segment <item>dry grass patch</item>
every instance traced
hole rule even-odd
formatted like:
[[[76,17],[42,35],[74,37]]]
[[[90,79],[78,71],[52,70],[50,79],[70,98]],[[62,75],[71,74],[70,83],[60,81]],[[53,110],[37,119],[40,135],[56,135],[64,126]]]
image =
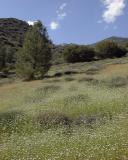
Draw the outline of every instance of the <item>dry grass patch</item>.
[[[107,76],[115,74],[121,75],[125,75],[128,74],[128,64],[110,64],[112,65],[108,65],[105,67],[106,68],[101,71],[100,70],[100,74],[102,74],[103,76],[103,74]]]

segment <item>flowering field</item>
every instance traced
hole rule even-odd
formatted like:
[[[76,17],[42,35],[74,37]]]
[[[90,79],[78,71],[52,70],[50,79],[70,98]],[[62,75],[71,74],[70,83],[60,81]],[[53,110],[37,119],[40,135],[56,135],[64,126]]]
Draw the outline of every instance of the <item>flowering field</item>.
[[[46,78],[42,81],[22,82],[13,82],[4,84],[2,83],[0,87],[0,160],[127,160],[128,158],[128,82],[128,71],[127,64],[107,64],[103,66],[100,64],[96,66],[87,65],[88,70],[85,70],[86,64],[81,63],[74,66],[67,66],[71,69],[78,68],[82,73],[69,74],[58,77]],[[55,67],[49,72],[52,73],[55,71]],[[123,72],[116,68],[123,68]],[[64,70],[64,66],[62,66],[62,70]]]

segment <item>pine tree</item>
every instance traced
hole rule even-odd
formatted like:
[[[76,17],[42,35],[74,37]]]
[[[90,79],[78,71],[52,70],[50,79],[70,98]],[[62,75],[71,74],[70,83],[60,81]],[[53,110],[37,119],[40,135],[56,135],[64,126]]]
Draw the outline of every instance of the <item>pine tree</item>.
[[[26,80],[38,79],[43,78],[44,75],[46,74],[50,67],[51,53],[51,42],[49,39],[46,28],[44,27],[40,21],[36,22],[33,27],[32,25],[29,30],[26,34],[24,41],[23,46],[19,51],[17,54],[17,58],[16,69],[17,75],[21,77]]]

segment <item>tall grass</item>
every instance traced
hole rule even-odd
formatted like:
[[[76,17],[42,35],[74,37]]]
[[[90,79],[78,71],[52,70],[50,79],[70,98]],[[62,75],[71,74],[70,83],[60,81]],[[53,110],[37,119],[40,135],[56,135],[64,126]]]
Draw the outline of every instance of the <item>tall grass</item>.
[[[1,86],[0,89],[0,160],[25,160],[29,159],[36,160],[98,160],[102,159],[105,160],[124,160],[128,158],[128,111],[127,107],[128,101],[128,95],[127,72],[126,72],[119,76],[125,79],[118,78],[118,76],[104,72],[104,70],[98,70],[98,73],[90,75],[82,74],[68,75],[68,79],[64,77],[46,79],[42,81],[24,82],[19,82]],[[82,72],[84,64],[76,64],[76,68],[79,66]],[[112,78],[116,76],[116,80]],[[121,86],[117,86],[120,82]],[[90,68],[88,63],[87,67]]]

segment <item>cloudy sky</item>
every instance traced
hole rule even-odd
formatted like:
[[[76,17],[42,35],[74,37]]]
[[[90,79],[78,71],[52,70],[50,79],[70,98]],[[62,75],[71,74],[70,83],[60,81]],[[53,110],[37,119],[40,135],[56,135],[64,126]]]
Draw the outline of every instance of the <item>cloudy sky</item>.
[[[47,28],[49,35],[53,42],[58,44],[61,43],[69,43],[90,44],[107,37],[114,36],[128,37],[128,0],[20,0],[0,0],[0,18],[14,17],[26,21],[30,24],[34,24],[32,23],[37,20],[41,20]]]

